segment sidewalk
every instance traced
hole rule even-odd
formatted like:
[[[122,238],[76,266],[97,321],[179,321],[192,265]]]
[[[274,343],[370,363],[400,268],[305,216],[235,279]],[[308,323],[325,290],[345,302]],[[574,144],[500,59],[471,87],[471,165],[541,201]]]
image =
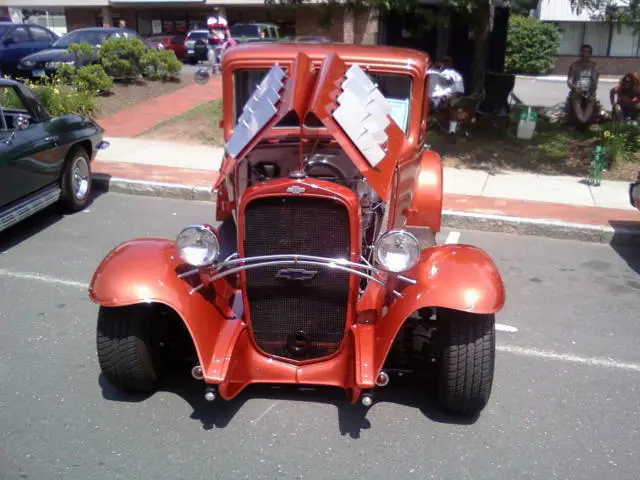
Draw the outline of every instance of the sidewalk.
[[[221,76],[213,76],[206,85],[192,84],[168,94],[156,97],[114,114],[98,121],[99,125],[105,129],[107,137],[134,137],[169,119],[188,111],[203,103],[222,97]]]
[[[640,213],[629,205],[628,182],[604,181],[600,187],[591,187],[581,178],[565,176],[552,176],[510,172],[495,174],[479,171],[451,168],[444,168],[443,224],[451,227],[528,234],[602,242],[624,242],[640,240]],[[107,137],[112,146],[99,152],[93,167],[96,182],[101,188],[120,192],[213,201],[212,186],[217,178],[223,152],[222,148],[146,140]]]

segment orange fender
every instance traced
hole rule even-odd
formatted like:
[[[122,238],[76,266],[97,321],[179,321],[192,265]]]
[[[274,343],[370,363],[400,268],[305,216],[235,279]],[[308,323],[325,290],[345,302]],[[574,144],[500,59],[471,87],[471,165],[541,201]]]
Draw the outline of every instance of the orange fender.
[[[184,268],[172,240],[155,238],[143,238],[125,242],[111,251],[98,267],[89,286],[89,298],[95,303],[105,307],[114,307],[145,303],[160,303],[172,308],[184,322],[192,338],[206,382],[219,382],[225,378],[228,367],[228,360],[241,331],[245,328],[241,312],[233,312],[232,305],[242,303],[233,301],[237,293],[226,281],[220,280],[190,295],[193,284],[178,277],[179,268]]]
[[[376,364],[377,372],[382,367],[396,335],[408,317],[418,310],[427,307],[440,307],[480,314],[492,314],[502,309],[505,302],[505,291],[503,282],[494,261],[481,249],[468,245],[440,245],[423,250],[419,263],[405,275],[416,280],[416,284],[410,285],[401,290],[403,298],[398,298],[390,305],[386,315],[376,323]]]
[[[411,204],[409,209],[405,212],[406,218],[406,227],[415,226],[419,227],[426,226],[430,227],[432,231],[439,232],[441,227],[441,216],[443,200],[443,169],[440,156],[435,151],[427,150],[422,153],[419,170],[415,179]]]

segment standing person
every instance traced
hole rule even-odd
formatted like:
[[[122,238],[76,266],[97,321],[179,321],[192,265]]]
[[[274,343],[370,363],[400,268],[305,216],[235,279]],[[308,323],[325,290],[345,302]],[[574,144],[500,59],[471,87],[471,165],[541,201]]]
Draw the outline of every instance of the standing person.
[[[121,19],[120,19],[118,24],[119,28],[126,28],[126,24],[125,20]]]
[[[627,73],[622,78],[618,86],[610,89],[610,99],[613,110],[613,116],[616,121],[624,121],[628,119],[633,121],[637,120],[640,113],[640,79],[636,73]]]
[[[465,93],[463,76],[453,67],[453,62],[451,56],[444,56],[440,62],[436,63],[435,68],[429,72],[429,92],[430,99],[436,111],[446,112],[449,120],[449,129],[448,133],[451,140],[454,141],[457,129],[458,117],[460,113],[457,107],[457,101]]]
[[[593,50],[590,45],[586,44],[580,48],[580,58],[570,66],[567,78],[567,84],[570,90],[569,97],[569,107],[579,124],[583,130],[591,122],[594,116],[596,104],[596,93],[598,84],[599,76],[596,63],[591,59]]]

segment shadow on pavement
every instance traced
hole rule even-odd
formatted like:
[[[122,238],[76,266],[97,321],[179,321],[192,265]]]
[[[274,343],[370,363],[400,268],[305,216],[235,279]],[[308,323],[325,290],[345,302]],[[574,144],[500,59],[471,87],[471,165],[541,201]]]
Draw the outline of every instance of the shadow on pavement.
[[[76,215],[82,213],[68,214],[64,214],[58,204],[54,204],[44,209],[25,219],[6,230],[0,233],[0,253],[7,252],[14,247],[54,225],[68,215]],[[90,200],[85,208],[90,208],[95,199],[102,195],[104,192],[92,189]]]
[[[205,384],[194,380],[189,376],[185,375],[183,371],[170,374],[158,391],[173,393],[181,397],[193,408],[192,419],[200,421],[205,430],[226,427],[249,399],[266,399],[276,401],[294,401],[334,405],[337,410],[337,424],[341,435],[356,439],[360,438],[361,431],[376,427],[367,417],[368,410],[359,403],[350,404],[345,393],[340,389],[329,387],[297,387],[293,385],[250,385],[234,399],[227,401],[220,398],[208,403],[204,398]],[[425,383],[425,387],[421,392],[416,391],[416,378],[411,376],[399,377],[393,376],[389,386],[374,391],[374,406],[383,403],[390,403],[419,409],[425,416],[434,422],[461,425],[472,425],[479,418],[445,414],[437,404],[435,396],[435,389],[429,387],[433,382]],[[147,399],[152,395],[146,394],[125,394],[114,388],[101,374],[98,381],[104,398],[111,401],[138,403]]]
[[[640,221],[636,222],[624,221],[610,221],[611,228],[612,226],[615,232],[610,242],[613,249],[628,265],[634,272],[640,274]],[[640,220],[640,211],[638,214]]]

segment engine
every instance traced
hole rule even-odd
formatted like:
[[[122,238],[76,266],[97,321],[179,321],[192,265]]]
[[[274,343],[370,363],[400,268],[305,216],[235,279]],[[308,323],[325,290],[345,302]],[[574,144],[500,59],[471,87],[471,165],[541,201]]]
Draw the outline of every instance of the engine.
[[[304,169],[308,177],[321,179],[339,184],[352,190],[358,197],[361,205],[362,241],[362,254],[370,262],[373,243],[381,227],[386,206],[349,158],[340,148],[328,147],[304,156]],[[298,169],[298,145],[289,149],[285,147],[256,149],[247,158],[246,167],[239,169],[239,185],[249,186],[266,181],[288,176],[289,172]]]

